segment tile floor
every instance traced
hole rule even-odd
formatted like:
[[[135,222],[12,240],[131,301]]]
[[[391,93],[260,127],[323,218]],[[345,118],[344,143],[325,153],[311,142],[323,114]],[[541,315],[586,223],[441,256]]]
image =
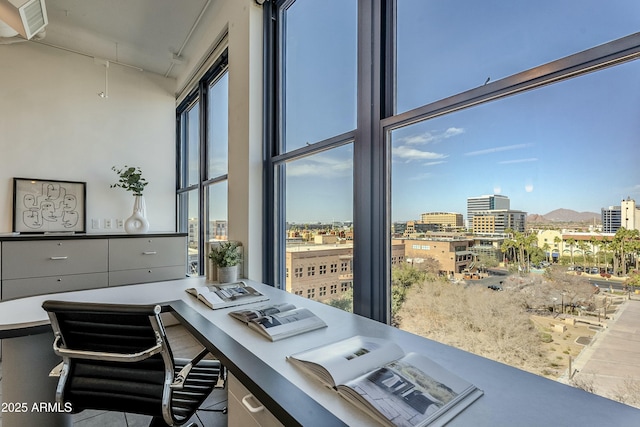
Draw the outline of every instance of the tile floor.
[[[141,415],[87,410],[73,416],[73,427],[144,427],[148,425],[151,417]],[[227,425],[227,415],[219,412],[209,412],[205,409],[217,409],[224,408],[227,404],[227,394],[226,390],[215,390],[207,399],[202,406],[202,410],[189,421],[197,422],[199,426],[220,427]],[[201,346],[188,333],[185,329],[178,325],[166,327],[168,337],[175,357],[188,357],[198,351]],[[2,402],[2,365],[0,361],[0,402]],[[0,427],[3,427],[2,415],[0,411]],[[19,427],[17,426],[3,426],[7,427]]]

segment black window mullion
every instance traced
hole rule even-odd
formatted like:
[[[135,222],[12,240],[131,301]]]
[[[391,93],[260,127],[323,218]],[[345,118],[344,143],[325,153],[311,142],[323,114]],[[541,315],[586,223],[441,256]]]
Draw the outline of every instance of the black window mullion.
[[[387,156],[381,133],[380,119],[384,109],[382,103],[385,92],[382,37],[383,29],[383,16],[382,7],[386,0],[359,0],[358,5],[358,74],[357,126],[354,147],[354,257],[353,265],[354,277],[354,294],[353,309],[356,313],[384,323],[390,323],[390,255],[388,215],[389,211],[387,168],[386,163]]]
[[[200,103],[199,118],[199,170],[198,193],[198,256],[199,275],[205,274],[205,243],[206,229],[208,226],[206,219],[206,200],[204,183],[207,178],[207,157],[208,123],[207,117],[208,117],[209,104],[207,95],[208,93],[208,83],[201,80],[199,83]]]

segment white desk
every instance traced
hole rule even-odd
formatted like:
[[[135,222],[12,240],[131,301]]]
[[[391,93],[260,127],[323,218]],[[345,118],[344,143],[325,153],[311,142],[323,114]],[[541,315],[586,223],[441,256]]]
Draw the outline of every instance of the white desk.
[[[250,283],[269,296],[272,302],[286,301],[309,308],[328,323],[328,327],[273,343],[226,314],[233,309],[211,310],[183,291],[188,287],[204,285],[204,279],[185,279],[176,281],[40,296],[0,303],[0,337],[15,336],[48,325],[47,317],[40,305],[46,299],[119,303],[156,303],[170,301],[176,317],[210,350],[220,358],[234,376],[286,425],[372,425],[372,420],[333,392],[304,375],[285,360],[286,355],[359,334],[395,340],[406,351],[416,351],[426,355],[453,372],[484,390],[485,394],[451,421],[452,426],[483,426],[598,425],[637,426],[640,422],[640,410],[560,384],[364,318],[257,283]],[[6,340],[4,352],[11,341],[25,339],[33,340],[33,348],[16,345],[18,351],[51,353],[51,338],[38,339],[43,334]],[[3,361],[3,383],[15,380],[9,360]],[[24,375],[36,375],[30,382],[41,385],[43,376],[30,369]],[[3,390],[3,396],[6,402],[12,398],[10,390]],[[46,373],[54,363],[46,362]],[[33,425],[53,425],[49,421]]]

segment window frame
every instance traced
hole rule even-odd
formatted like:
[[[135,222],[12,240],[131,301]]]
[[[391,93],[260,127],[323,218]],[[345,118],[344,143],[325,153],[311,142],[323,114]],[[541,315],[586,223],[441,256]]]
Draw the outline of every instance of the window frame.
[[[358,0],[357,126],[355,130],[285,154],[281,154],[279,128],[282,117],[282,110],[278,103],[281,77],[282,25],[282,10],[292,4],[294,0],[275,0],[264,7],[265,102],[264,106],[265,176],[264,198],[266,209],[264,228],[264,281],[271,284],[284,283],[284,244],[277,236],[284,231],[284,218],[278,216],[284,205],[284,184],[273,185],[279,166],[286,161],[334,147],[353,140],[354,154],[354,213],[353,312],[384,323],[390,323],[391,289],[391,136],[392,130],[461,110],[631,61],[640,59],[640,33],[635,33],[517,73],[482,86],[394,115],[395,55],[394,49],[395,19],[395,0]]]
[[[205,74],[199,80],[197,85],[176,108],[176,196],[177,200],[176,207],[177,228],[179,232],[188,232],[188,211],[187,198],[180,198],[191,191],[197,191],[198,205],[198,275],[205,275],[205,237],[208,226],[207,221],[207,208],[206,191],[209,186],[228,180],[228,173],[210,178],[208,176],[208,132],[209,128],[208,117],[209,108],[208,95],[210,86],[216,83],[228,70],[228,52],[226,48]],[[198,183],[182,187],[182,183],[188,183],[188,158],[183,151],[186,127],[182,126],[183,114],[193,107],[196,102],[199,103],[199,115],[198,168]]]

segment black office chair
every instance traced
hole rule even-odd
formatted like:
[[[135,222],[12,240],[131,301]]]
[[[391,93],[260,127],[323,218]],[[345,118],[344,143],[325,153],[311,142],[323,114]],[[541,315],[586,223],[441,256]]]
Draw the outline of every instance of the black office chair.
[[[174,359],[165,332],[160,316],[163,307],[156,305],[129,305],[50,301],[45,301],[42,306],[48,313],[55,336],[53,347],[55,352],[64,359],[50,374],[59,378],[55,399],[62,405],[69,401],[73,414],[88,409],[108,410],[149,415],[153,417],[150,426],[180,426],[187,422],[215,387],[224,386],[225,370],[218,360],[203,360],[209,352],[205,349],[193,359]]]

